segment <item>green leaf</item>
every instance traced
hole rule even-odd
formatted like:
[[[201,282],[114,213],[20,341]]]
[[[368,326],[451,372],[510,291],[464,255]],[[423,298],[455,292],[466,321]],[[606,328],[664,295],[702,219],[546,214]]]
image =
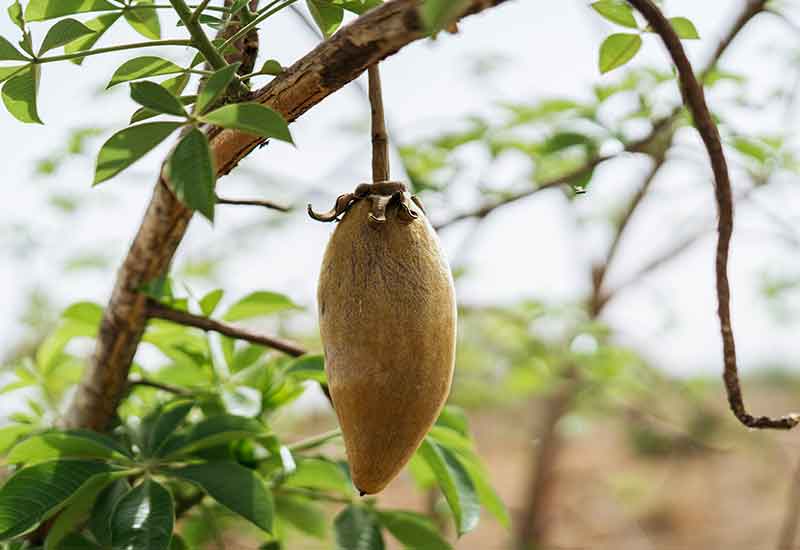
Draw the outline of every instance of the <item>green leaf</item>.
[[[264,356],[267,350],[263,346],[255,345],[247,345],[243,348],[235,351],[230,365],[229,365],[231,372],[235,373],[241,371],[246,368],[251,366]]]
[[[637,54],[642,45],[642,38],[637,34],[622,33],[612,34],[612,35],[605,39],[600,48],[599,63],[599,68],[602,73],[606,73],[627,63]]]
[[[299,309],[299,306],[293,302],[290,298],[282,294],[266,291],[258,291],[250,294],[240,300],[231,306],[222,319],[228,321],[236,321],[270,315],[294,309]]]
[[[30,0],[27,5],[25,12],[25,21],[41,21],[66,15],[70,15],[95,11],[101,11],[118,10],[119,8],[110,3],[106,0]]]
[[[68,44],[78,39],[95,33],[95,31],[75,19],[67,18],[59,21],[49,29],[43,41],[39,51],[40,56],[48,51]]]
[[[29,66],[28,68],[11,78],[3,85],[2,94],[2,99],[9,113],[22,122],[27,123],[34,123],[43,124],[38,115],[37,104],[37,98],[39,75],[39,66]]]
[[[179,400],[157,409],[152,420],[142,424],[147,426],[146,437],[143,452],[149,456],[157,456],[159,449],[165,445],[168,439],[182,424],[195,404],[191,401]]]
[[[325,514],[315,502],[306,498],[278,495],[275,500],[276,514],[282,519],[300,531],[316,538],[322,539],[326,537],[327,531],[328,520]]]
[[[238,440],[265,435],[265,427],[257,421],[249,418],[230,415],[217,415],[206,419],[193,426],[186,432],[172,435],[160,449],[160,456],[171,458],[186,455],[202,449]]]
[[[132,124],[144,121],[160,115],[162,113],[143,107],[134,112],[134,113],[131,117],[130,123]],[[187,106],[193,104],[196,100],[197,96],[193,95],[186,95],[179,98],[182,105]],[[162,86],[169,90],[166,86],[165,87],[162,82]]]
[[[675,17],[669,19],[670,22],[677,35],[682,39],[700,39],[700,36],[693,22],[687,18],[683,17]]]
[[[347,496],[351,496],[353,491],[351,481],[342,468],[336,463],[320,458],[303,458],[296,461],[296,470],[284,481],[285,486],[337,492]]]
[[[71,319],[62,319],[62,321],[57,327],[55,331],[49,335],[39,347],[36,353],[36,366],[40,373],[46,376],[52,374],[52,370],[59,362],[62,357],[64,348],[72,339],[80,337],[93,338],[96,336],[98,327],[96,323],[88,323]]]
[[[419,453],[432,470],[453,514],[458,534],[460,536],[472,530],[477,525],[480,514],[480,505],[473,482],[465,468],[454,454],[446,448],[441,446],[431,439],[426,437],[420,446]]]
[[[171,494],[159,483],[148,478],[134,488],[118,502],[111,521],[112,543],[112,550],[168,550],[174,525],[174,506]]]
[[[618,0],[602,0],[591,4],[591,7],[602,16],[609,21],[630,28],[638,28],[637,22],[634,16],[632,7],[626,2]]]
[[[307,6],[315,22],[326,39],[329,37],[339,28],[343,19],[343,9],[342,7],[323,0],[306,0]]]
[[[112,539],[111,526],[111,520],[114,509],[119,501],[129,492],[131,488],[127,479],[118,479],[103,490],[96,499],[88,523],[88,528],[96,540],[105,548],[111,546]]]
[[[448,404],[444,407],[437,420],[436,425],[443,426],[454,430],[464,436],[469,438],[469,427],[468,420],[464,411],[462,408],[457,406]]]
[[[161,82],[161,85],[176,96],[182,94],[189,82],[190,78],[190,73],[183,73]],[[183,96],[187,98],[191,96]]]
[[[79,433],[69,433],[53,431],[32,436],[17,444],[10,452],[7,458],[8,463],[15,464],[41,462],[61,458],[86,458],[109,459],[126,459],[125,455],[114,446],[106,444],[97,438],[91,438]]]
[[[216,289],[208,293],[200,299],[199,304],[203,315],[208,316],[212,315],[224,295],[224,289]]]
[[[114,481],[130,474],[126,472],[113,472],[93,476],[71,496],[49,530],[45,541],[44,550],[61,550],[61,543],[71,532],[76,530],[83,521],[87,519],[98,495]]]
[[[436,32],[447,26],[465,9],[468,4],[468,0],[426,0],[421,8],[422,19],[426,29],[430,32]]]
[[[762,143],[756,140],[743,137],[736,137],[732,143],[735,149],[742,154],[749,157],[754,160],[763,165],[770,159],[770,149]]]
[[[178,469],[169,470],[169,474],[193,483],[222,505],[246,519],[264,531],[271,533],[273,529],[273,515],[274,507],[271,494],[260,477],[252,470],[244,467],[237,463],[218,461],[191,465]]]
[[[27,65],[21,65],[23,66],[9,67],[0,67],[0,83],[4,82],[16,74],[17,74],[23,70],[26,69]]]
[[[0,540],[12,538],[25,533],[60,509],[73,494],[95,475],[112,472],[111,466],[99,462],[76,460],[59,460],[39,464],[19,470],[5,484],[0,490]]]
[[[205,134],[196,128],[192,128],[181,140],[175,148],[167,163],[166,169],[167,181],[179,200],[188,207],[199,212],[213,223],[216,198],[214,191],[215,172],[207,138]]]
[[[10,19],[21,31],[25,32],[25,24],[23,16],[22,7],[19,0],[15,0],[9,7],[7,11]]]
[[[223,68],[213,73],[208,79],[198,95],[197,104],[197,114],[204,114],[208,108],[212,107],[215,102],[227,89],[234,78],[241,63],[234,63]]]
[[[477,462],[473,462],[465,459],[462,463],[469,474],[475,486],[481,505],[487,509],[498,521],[505,528],[510,530],[511,524],[511,517],[505,504],[489,482],[487,473],[482,465]]]
[[[383,550],[385,546],[380,527],[374,514],[362,507],[350,505],[335,517],[334,523],[336,546],[336,550]]]
[[[94,186],[111,178],[138,160],[163,141],[173,132],[181,126],[181,122],[152,122],[129,127],[114,134],[102,147],[98,155],[94,184]]]
[[[259,73],[266,74],[276,76],[282,72],[283,72],[283,68],[277,60],[273,59],[268,59],[263,65]]]
[[[341,6],[346,10],[359,15],[365,13],[371,9],[382,4],[383,0],[336,0],[335,3]]]
[[[308,354],[293,360],[289,365],[285,371],[287,375],[291,375],[299,380],[313,380],[322,383],[327,382],[324,366],[324,356],[319,354],[315,355]]]
[[[134,30],[146,38],[156,40],[161,39],[161,28],[158,14],[158,10],[150,8],[138,8],[134,7],[125,8],[123,12],[126,20]],[[137,0],[136,5],[153,4],[153,0]]]
[[[77,533],[68,534],[58,547],[58,550],[105,550],[102,548],[86,537]]]
[[[124,63],[116,70],[107,87],[110,88],[120,83],[131,81],[154,76],[182,73],[185,72],[183,68],[168,60],[159,57],[151,56],[142,56],[130,60]]]
[[[429,518],[421,514],[402,510],[381,510],[377,512],[380,523],[399,541],[409,550],[451,550],[452,546],[442,537],[437,528]]]
[[[182,117],[188,117],[188,114],[179,99],[161,85],[154,82],[146,81],[130,83],[131,93],[131,98],[142,106],[161,113],[174,115]]]
[[[0,35],[0,60],[10,60],[29,61],[29,59],[25,56],[18,50],[6,39]]]
[[[113,12],[98,16],[85,22],[85,26],[94,32],[92,34],[86,35],[71,42],[65,45],[64,50],[67,54],[87,51],[93,47],[97,42],[121,16],[121,12]],[[81,65],[86,57],[79,57],[70,60],[73,64]]]
[[[18,442],[23,437],[35,430],[34,426],[27,424],[11,424],[0,429],[0,453],[3,453]]]
[[[62,319],[71,320],[91,325],[99,325],[102,319],[103,313],[103,308],[98,304],[91,302],[77,302],[67,307],[61,314]]]
[[[204,116],[203,120],[221,127],[237,129],[263,137],[281,140],[289,143],[293,142],[287,123],[281,115],[268,107],[257,103],[238,103],[226,105]]]

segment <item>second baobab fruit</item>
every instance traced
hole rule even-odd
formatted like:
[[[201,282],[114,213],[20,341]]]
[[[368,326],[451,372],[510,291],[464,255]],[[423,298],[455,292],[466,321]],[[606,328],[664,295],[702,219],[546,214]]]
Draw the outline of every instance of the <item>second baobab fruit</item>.
[[[324,215],[310,214],[317,219],[328,221],[341,217],[325,252],[318,288],[320,327],[331,398],[341,426],[354,484],[362,494],[373,494],[382,490],[407,463],[438,416],[449,393],[454,367],[456,328],[456,300],[451,272],[434,231],[418,201],[409,196],[404,185],[396,181],[360,185],[354,193],[339,197],[335,209]]]

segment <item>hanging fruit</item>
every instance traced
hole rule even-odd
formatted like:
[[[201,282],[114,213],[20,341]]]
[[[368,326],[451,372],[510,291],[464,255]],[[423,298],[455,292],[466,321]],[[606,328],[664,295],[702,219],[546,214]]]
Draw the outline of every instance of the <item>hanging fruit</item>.
[[[449,394],[454,365],[457,312],[454,287],[450,269],[436,235],[419,201],[411,196],[402,182],[388,181],[388,160],[377,67],[370,68],[370,97],[373,108],[373,184],[360,184],[353,192],[339,197],[332,211],[319,215],[309,207],[310,216],[321,221],[339,221],[324,254],[318,289],[320,327],[331,399],[340,423],[354,484],[362,495],[380,492],[403,469],[437,418]]]

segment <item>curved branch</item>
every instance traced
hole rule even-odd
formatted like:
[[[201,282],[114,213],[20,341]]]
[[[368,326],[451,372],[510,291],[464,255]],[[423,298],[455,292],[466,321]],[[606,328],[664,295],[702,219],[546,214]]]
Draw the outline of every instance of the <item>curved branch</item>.
[[[715,184],[715,196],[718,212],[716,259],[715,263],[716,289],[718,300],[718,314],[723,345],[724,379],[730,407],[741,423],[750,428],[775,429],[792,429],[800,422],[800,415],[794,414],[776,418],[764,416],[755,417],[746,411],[740,386],[730,310],[730,289],[727,272],[727,266],[734,219],[733,214],[733,196],[727,164],[719,133],[705,100],[703,88],[696,77],[679,38],[668,20],[651,0],[628,0],[642,15],[661,38],[677,70],[682,94],[710,158]]]
[[[104,430],[114,415],[118,404],[127,387],[129,369],[144,330],[147,318],[146,296],[137,291],[143,285],[165,273],[193,215],[171,192],[163,179],[159,179],[139,230],[119,271],[111,297],[100,326],[95,352],[65,416],[66,426]],[[391,0],[360,17],[320,44],[250,98],[274,109],[289,121],[293,121],[334,92],[357,77],[369,66],[395,53],[408,44],[426,36],[418,11],[419,0]],[[264,140],[245,132],[213,128],[208,132],[218,176],[226,174]],[[466,0],[459,18],[496,6],[505,0]]]
[[[212,331],[235,339],[239,339],[280,351],[295,358],[304,355],[308,352],[299,345],[289,341],[256,333],[250,330],[220,322],[210,318],[171,308],[154,300],[148,300],[146,309],[148,317],[160,319],[200,329],[207,332]]]

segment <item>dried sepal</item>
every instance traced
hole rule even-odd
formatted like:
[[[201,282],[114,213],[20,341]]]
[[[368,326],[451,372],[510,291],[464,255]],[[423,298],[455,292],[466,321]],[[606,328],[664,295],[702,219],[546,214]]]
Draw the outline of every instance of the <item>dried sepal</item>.
[[[397,213],[398,219],[405,223],[411,223],[418,218],[418,213],[413,210],[411,203],[415,204],[424,214],[424,210],[418,198],[410,195],[405,184],[395,181],[385,181],[373,183],[363,183],[358,185],[353,193],[342,195],[338,197],[333,208],[326,213],[316,213],[309,203],[308,208],[308,214],[315,220],[324,222],[339,221],[344,213],[360,200],[368,200],[371,204],[367,220],[371,227],[377,228],[385,224],[387,209],[394,204],[398,206]]]

